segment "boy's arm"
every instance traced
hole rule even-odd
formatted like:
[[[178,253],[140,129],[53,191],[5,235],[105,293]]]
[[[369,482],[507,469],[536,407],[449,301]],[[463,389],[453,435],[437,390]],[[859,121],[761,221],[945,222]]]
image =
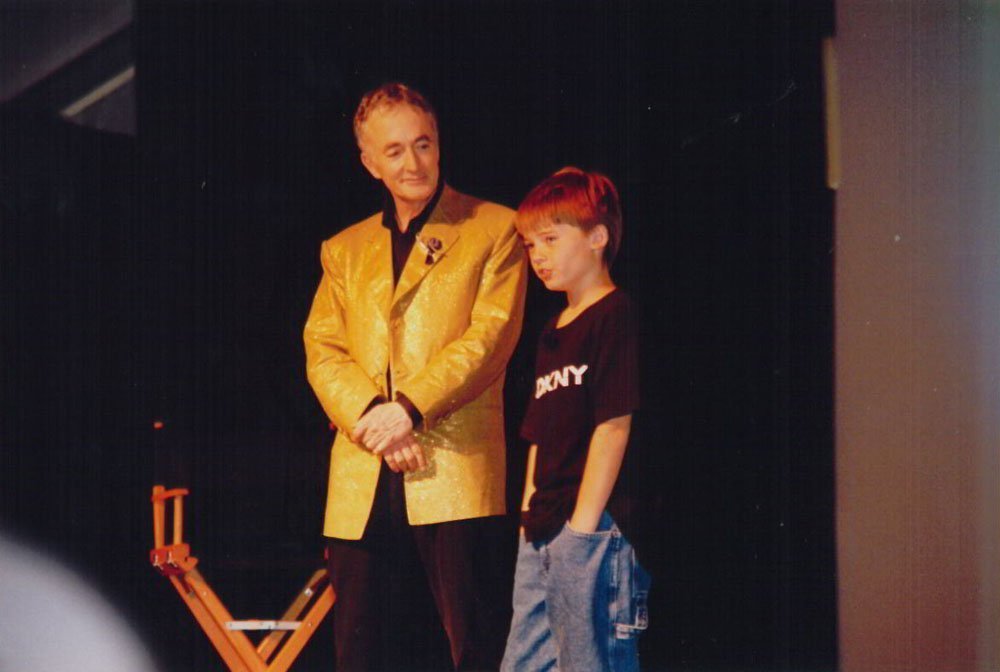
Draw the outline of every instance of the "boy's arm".
[[[574,511],[569,523],[570,528],[577,532],[590,533],[596,531],[601,515],[605,509],[621,468],[629,436],[632,416],[628,414],[610,419],[598,425],[593,432],[589,446],[583,476]]]
[[[537,444],[531,444],[529,451],[527,461],[525,481],[521,507],[521,511],[526,513],[530,508],[530,501],[536,489],[534,482],[534,477],[537,448]],[[523,524],[519,526],[519,534],[524,534],[524,527]]]
[[[528,511],[530,500],[535,491],[534,476],[537,448],[537,444],[532,444],[529,450],[527,461],[526,473],[523,498],[522,500],[521,511]]]

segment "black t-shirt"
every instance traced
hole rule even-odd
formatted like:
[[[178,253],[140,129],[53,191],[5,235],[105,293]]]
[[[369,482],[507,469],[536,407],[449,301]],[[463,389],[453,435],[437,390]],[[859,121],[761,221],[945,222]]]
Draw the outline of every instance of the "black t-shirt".
[[[607,420],[632,413],[639,405],[639,388],[635,316],[631,301],[621,289],[615,289],[561,328],[556,327],[558,316],[549,321],[539,339],[536,361],[536,384],[521,430],[522,437],[538,446],[534,473],[535,491],[522,518],[528,540],[548,538],[555,534],[572,515],[582,478],[591,438],[596,426]]]

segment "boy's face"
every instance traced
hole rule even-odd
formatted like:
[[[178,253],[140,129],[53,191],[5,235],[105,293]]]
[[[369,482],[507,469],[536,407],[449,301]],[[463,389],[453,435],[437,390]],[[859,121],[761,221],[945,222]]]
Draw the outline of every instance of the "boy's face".
[[[548,290],[570,292],[581,289],[600,273],[603,267],[603,251],[607,241],[607,232],[602,224],[587,232],[571,224],[547,221],[533,231],[523,236],[524,245],[533,269]]]

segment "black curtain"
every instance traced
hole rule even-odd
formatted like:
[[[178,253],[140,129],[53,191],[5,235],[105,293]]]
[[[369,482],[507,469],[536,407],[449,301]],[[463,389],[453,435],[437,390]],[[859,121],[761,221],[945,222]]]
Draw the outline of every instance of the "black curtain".
[[[643,397],[629,479],[639,497],[644,560],[654,572],[650,630],[641,644],[646,669],[834,670],[836,663],[832,415],[832,201],[825,185],[819,41],[831,28],[829,2],[166,3],[138,1],[134,28],[138,132],[135,139],[83,130],[58,120],[4,113],[0,165],[3,193],[3,450],[0,495],[4,525],[81,569],[127,614],[166,669],[219,669],[217,656],[168,584],[145,563],[151,539],[148,498],[152,483],[190,487],[188,536],[211,583],[237,617],[275,617],[321,557],[320,531],[330,429],[304,378],[300,332],[319,276],[320,241],[378,208],[378,190],[358,162],[349,123],[360,94],[385,80],[402,79],[427,93],[439,111],[446,179],[461,190],[514,206],[533,184],[565,164],[600,170],[617,182],[625,204],[625,240],[614,275],[643,308]],[[510,367],[507,397],[511,502],[520,496],[525,452],[515,433],[528,395],[534,335],[559,301],[532,279],[524,338]],[[333,657],[326,629],[305,650],[298,669],[329,669]]]

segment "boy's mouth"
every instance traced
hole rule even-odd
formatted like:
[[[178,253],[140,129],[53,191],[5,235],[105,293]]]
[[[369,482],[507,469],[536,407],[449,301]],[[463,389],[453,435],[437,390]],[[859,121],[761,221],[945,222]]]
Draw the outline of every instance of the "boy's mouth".
[[[545,280],[549,279],[553,272],[549,269],[537,269],[536,272],[540,279]]]

